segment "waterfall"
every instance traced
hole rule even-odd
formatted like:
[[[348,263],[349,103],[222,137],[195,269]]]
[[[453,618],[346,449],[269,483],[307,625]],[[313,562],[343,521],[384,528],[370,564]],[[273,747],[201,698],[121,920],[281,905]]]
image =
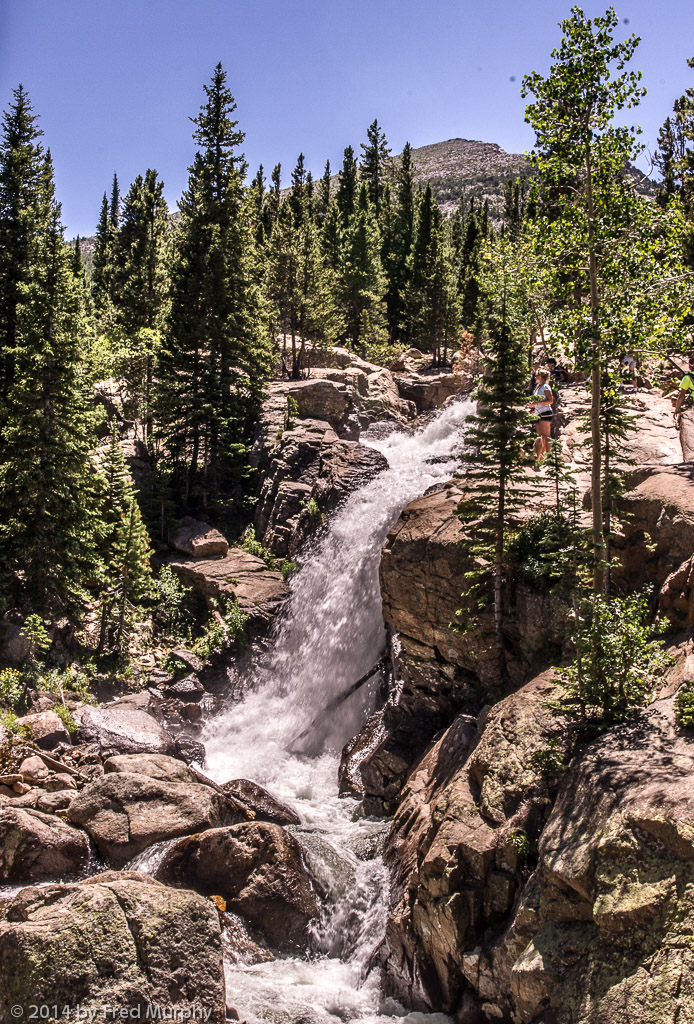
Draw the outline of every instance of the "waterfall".
[[[408,1014],[390,1000],[382,1000],[376,974],[365,975],[368,959],[384,933],[387,914],[387,873],[380,857],[365,858],[387,829],[387,823],[356,817],[354,800],[337,798],[337,770],[341,746],[358,731],[373,706],[377,677],[330,713],[321,713],[377,662],[385,641],[378,576],[381,549],[389,530],[406,504],[454,474],[470,402],[454,402],[418,431],[410,434],[380,423],[361,436],[361,441],[384,454],[389,468],[347,498],[303,556],[301,568],[292,581],[290,599],[277,628],[272,649],[256,667],[245,698],[207,725],[205,738],[209,773],[220,782],[243,777],[261,784],[296,810],[303,823],[290,829],[302,843],[309,866],[329,898],[315,938],[324,955],[308,959],[286,958],[254,965],[227,964],[228,998],[248,1024],[337,1024],[377,1024],[397,1018],[431,1024],[448,1019],[440,1015]],[[297,739],[310,726],[306,742]]]

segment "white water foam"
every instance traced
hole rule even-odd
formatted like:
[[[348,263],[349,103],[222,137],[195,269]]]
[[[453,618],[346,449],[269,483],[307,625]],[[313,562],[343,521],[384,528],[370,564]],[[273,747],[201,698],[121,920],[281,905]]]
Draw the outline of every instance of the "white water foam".
[[[356,801],[338,798],[337,771],[341,746],[359,729],[373,706],[378,677],[331,713],[324,710],[379,660],[385,640],[378,575],[381,547],[403,507],[434,484],[449,479],[455,470],[470,402],[454,402],[415,434],[374,427],[360,439],[386,456],[389,468],[350,496],[332,518],[325,532],[308,548],[291,586],[291,595],[269,655],[257,666],[246,697],[208,725],[205,737],[210,775],[221,782],[234,778],[250,778],[296,809],[303,823],[292,830],[302,842],[310,869],[328,895],[315,941],[322,954],[305,959],[287,957],[255,965],[227,964],[228,999],[249,1024],[383,1024],[398,1018],[412,1024],[437,1024],[448,1019],[441,1015],[408,1014],[395,1001],[382,999],[377,972],[368,972],[369,959],[383,937],[387,917],[388,879],[381,857],[364,858],[364,850],[384,833],[388,823],[355,817]],[[296,739],[309,728],[306,742]]]

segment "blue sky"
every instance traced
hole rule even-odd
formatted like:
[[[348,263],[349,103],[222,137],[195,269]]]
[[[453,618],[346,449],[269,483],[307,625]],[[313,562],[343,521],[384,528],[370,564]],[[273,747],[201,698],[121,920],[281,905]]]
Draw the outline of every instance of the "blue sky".
[[[123,189],[149,166],[156,167],[165,182],[167,199],[173,207],[184,186],[193,153],[190,121],[202,102],[202,88],[221,59],[234,95],[251,174],[262,161],[268,176],[274,164],[281,161],[286,181],[301,149],[314,176],[320,175],[327,157],[336,171],[346,144],[358,146],[376,116],[396,153],[408,139],[415,147],[457,137],[497,142],[509,151],[524,152],[533,145],[518,87],[524,72],[549,68],[551,48],[559,42],[558,21],[569,14],[569,2],[499,0],[407,0],[0,0],[0,104],[5,109],[19,81],[27,88],[54,157],[58,191],[69,236],[93,233],[101,198],[116,170]],[[643,38],[634,62],[643,72],[648,95],[633,119],[644,126],[643,141],[654,149],[658,129],[676,99],[694,80],[685,60],[694,54],[694,3],[690,0],[630,0],[616,6],[623,34],[634,32]],[[585,3],[586,14],[603,13],[606,4]]]

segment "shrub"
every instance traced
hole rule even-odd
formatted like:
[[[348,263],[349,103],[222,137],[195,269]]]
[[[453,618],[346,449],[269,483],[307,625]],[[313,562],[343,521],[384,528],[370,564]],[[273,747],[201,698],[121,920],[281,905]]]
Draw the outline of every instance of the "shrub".
[[[663,642],[656,637],[666,628],[662,624],[649,625],[648,604],[644,595],[638,594],[622,599],[607,599],[594,595],[583,604],[572,640],[577,651],[573,664],[560,670],[559,677],[566,690],[566,697],[549,705],[554,711],[578,723],[584,732],[599,732],[626,719],[634,709],[647,703],[653,690],[655,679],[672,660],[665,652]]]
[[[543,587],[552,587],[561,581],[572,570],[574,534],[570,524],[564,517],[551,511],[543,511],[530,519],[512,538],[509,544],[509,553],[511,560],[515,563],[519,577],[528,584]]]
[[[283,560],[280,565],[280,570],[285,581],[286,581],[298,570],[298,563],[288,560]]]
[[[52,709],[59,717],[65,726],[70,736],[74,736],[78,732],[78,727],[69,709],[64,704],[57,704]]]
[[[18,711],[24,702],[24,687],[22,684],[22,677],[19,671],[13,668],[5,668],[0,673],[0,704],[11,711]]]
[[[684,684],[677,693],[675,700],[675,717],[677,722],[684,727],[694,727],[694,682],[690,682]]]
[[[156,608],[154,618],[160,631],[168,633],[175,637],[182,637],[189,632],[189,627],[184,629],[185,612],[184,608],[185,602],[190,593],[190,589],[184,587],[170,566],[164,565],[153,585],[153,595],[156,602]]]
[[[270,569],[275,569],[275,556],[266,548],[262,544],[256,537],[254,527],[250,524],[242,535],[238,545],[241,549],[250,554],[263,560]]]
[[[233,646],[243,646],[247,641],[245,626],[248,615],[242,611],[237,600],[232,600],[227,603],[222,621],[214,619],[209,621],[204,635],[197,640],[193,646],[194,653],[205,660],[209,660],[214,654],[221,654]]]

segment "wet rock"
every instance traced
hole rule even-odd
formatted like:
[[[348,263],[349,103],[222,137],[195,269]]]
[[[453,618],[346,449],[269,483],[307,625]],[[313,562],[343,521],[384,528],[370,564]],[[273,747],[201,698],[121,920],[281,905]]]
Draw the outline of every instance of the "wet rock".
[[[172,697],[185,702],[198,702],[205,696],[205,691],[202,685],[196,676],[192,674],[165,686],[164,692],[168,697]]]
[[[0,882],[18,883],[42,881],[76,874],[85,868],[89,858],[89,845],[86,834],[50,815],[37,810],[6,806],[0,810]]]
[[[196,558],[208,558],[226,555],[229,549],[229,544],[222,534],[208,524],[187,516],[182,519],[178,528],[170,538],[170,545],[178,551]]]
[[[179,759],[169,756],[157,754],[133,754],[112,756],[104,762],[104,769],[106,774],[117,773],[126,773],[144,775],[156,780],[167,782],[190,783],[195,781],[186,764]]]
[[[394,379],[401,397],[415,404],[418,414],[442,407],[447,399],[452,396],[460,394],[471,387],[471,379],[465,375],[455,373],[451,370],[429,370],[413,374],[401,375],[395,375]]]
[[[237,779],[225,783],[222,788],[232,796],[238,799],[255,813],[256,819],[281,825],[297,825],[301,823],[300,817],[289,807],[271,795],[266,789],[254,782],[243,779]]]
[[[180,1021],[195,1007],[210,1011],[209,1024],[223,1024],[225,1017],[225,995],[219,915],[212,903],[195,893],[169,889],[144,876],[131,877],[98,876],[72,887],[57,885],[42,889],[25,889],[5,906],[0,917],[0,1019],[10,1019],[10,1006],[24,1006],[27,1017],[32,1004],[80,1006],[83,1011],[93,1011],[98,1020],[104,1005],[123,1007],[145,1019],[148,1006],[160,1006]]]
[[[101,854],[114,865],[121,866],[153,843],[239,820],[223,796],[207,786],[190,783],[168,782],[129,772],[118,772],[109,774],[85,787],[72,801],[68,810],[68,821],[84,827],[96,844]]]
[[[169,652],[169,658],[183,665],[191,673],[198,673],[202,671],[203,667],[203,661],[194,653],[183,648],[177,648]]]
[[[239,913],[277,949],[294,950],[308,946],[310,924],[318,918],[319,908],[303,860],[299,843],[279,826],[271,823],[255,822],[210,830],[178,842],[166,855],[157,876],[169,884],[191,886],[209,894],[219,894],[226,900],[228,908]]]
[[[172,555],[161,557],[159,564],[168,564],[184,585],[191,587],[208,599],[228,598],[237,600],[242,610],[248,615],[247,630],[253,636],[265,631],[282,606],[289,593],[287,585],[279,571],[269,569],[263,560],[247,553],[238,548],[231,548],[225,557],[213,559],[201,559]]]
[[[175,747],[175,751],[176,757],[181,759],[187,764],[197,764],[204,768],[206,760],[205,748],[203,744],[185,735],[180,735],[176,738]]]
[[[283,431],[279,440],[275,435],[264,448],[259,445],[256,456],[261,475],[258,506],[255,518],[256,533],[275,555],[293,557],[309,534],[321,524],[321,515],[311,515],[309,504],[313,500],[320,514],[330,512],[349,493],[366,482],[388,465],[382,454],[355,442],[340,441],[327,422],[301,419],[293,428]]]
[[[84,707],[75,715],[79,718],[78,739],[83,742],[97,744],[102,757],[106,757],[111,754],[152,753],[173,754],[175,747],[174,739],[158,721],[145,711],[135,706],[128,706],[124,701],[110,705],[95,707]]]
[[[372,715],[358,734],[349,741],[343,749],[338,774],[339,792],[341,796],[350,796],[361,800],[365,795],[365,786],[361,770],[363,765],[376,748],[379,747],[386,734],[382,709]],[[386,788],[385,783],[376,786],[380,792]],[[373,813],[372,808],[365,808],[365,814]]]
[[[62,743],[70,744],[71,740],[69,732],[58,715],[53,711],[48,710],[37,714],[25,715],[17,720],[19,725],[30,727],[32,738],[39,748],[50,750]]]

